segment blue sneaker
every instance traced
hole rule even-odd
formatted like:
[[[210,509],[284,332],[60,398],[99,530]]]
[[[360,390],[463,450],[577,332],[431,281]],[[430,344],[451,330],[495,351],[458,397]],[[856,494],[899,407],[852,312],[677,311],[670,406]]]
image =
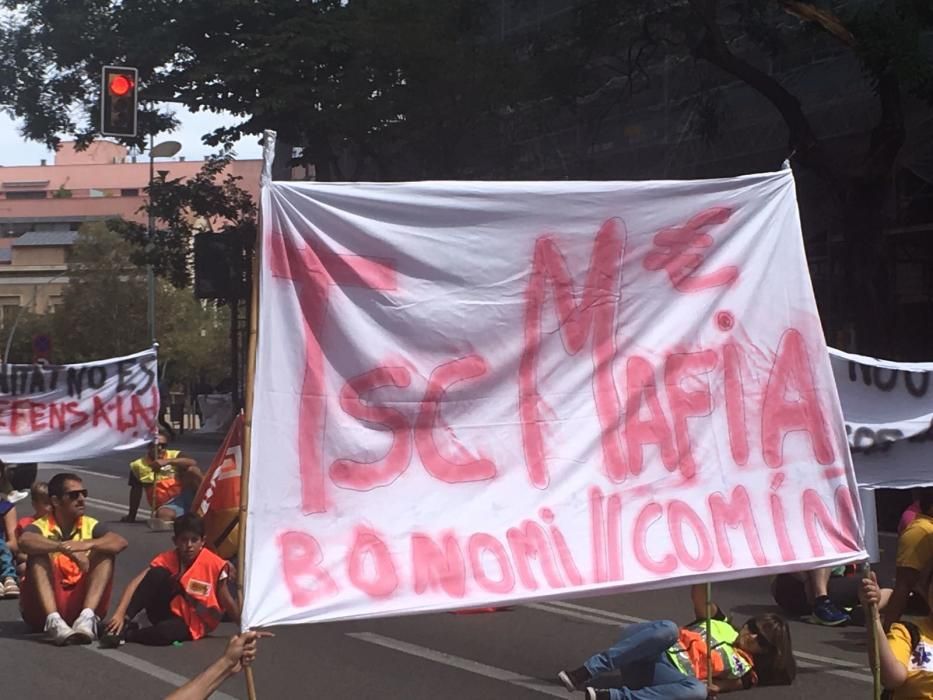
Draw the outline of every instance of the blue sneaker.
[[[815,600],[810,621],[819,624],[829,626],[837,626],[847,624],[850,620],[849,615],[837,608],[830,598],[824,596]]]

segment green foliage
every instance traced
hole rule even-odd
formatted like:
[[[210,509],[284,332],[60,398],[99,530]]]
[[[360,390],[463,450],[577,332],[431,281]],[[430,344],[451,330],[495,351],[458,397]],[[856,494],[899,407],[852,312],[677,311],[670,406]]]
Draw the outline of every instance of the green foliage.
[[[20,318],[10,356],[10,362],[32,362],[31,340],[34,334],[48,334],[53,342],[52,358],[55,363],[81,362],[131,354],[148,347],[147,296],[145,273],[131,262],[133,247],[107,225],[99,222],[83,225],[74,246],[68,274],[69,281],[62,294],[62,302],[53,313],[42,315],[27,313]],[[156,323],[160,344],[160,362],[168,365],[172,381],[193,381],[202,376],[215,383],[228,374],[227,319],[223,310],[196,301],[189,292],[176,289],[161,281],[156,288]]]
[[[155,217],[155,235],[150,239],[147,227],[132,222],[116,221],[111,223],[111,227],[133,246],[130,258],[138,266],[152,265],[156,275],[167,280],[178,289],[186,288],[190,282],[192,239],[197,232],[209,232],[236,236],[250,249],[256,234],[256,206],[249,192],[240,187],[240,177],[224,172],[234,156],[230,150],[207,159],[201,169],[194,177],[169,179],[159,175],[149,190],[150,203],[143,207]]]

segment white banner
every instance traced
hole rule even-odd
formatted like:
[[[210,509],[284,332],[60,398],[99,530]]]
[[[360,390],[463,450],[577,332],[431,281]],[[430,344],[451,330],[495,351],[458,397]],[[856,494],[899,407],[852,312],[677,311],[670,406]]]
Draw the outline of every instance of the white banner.
[[[804,258],[792,174],[785,171],[724,180],[685,182],[440,182],[393,184],[267,183],[263,189],[260,329],[253,420],[246,575],[245,627],[401,614],[741,577],[864,558],[855,485],[839,403]]]
[[[899,363],[829,349],[831,361],[845,420],[846,431],[852,452],[858,483],[862,486],[874,487],[909,488],[917,486],[933,486],[933,390],[931,383],[933,363]]]
[[[94,457],[116,450],[135,449],[151,441],[156,432],[159,398],[156,377],[156,351],[149,350],[130,356],[72,365],[0,365],[0,458],[7,462],[63,462]]]

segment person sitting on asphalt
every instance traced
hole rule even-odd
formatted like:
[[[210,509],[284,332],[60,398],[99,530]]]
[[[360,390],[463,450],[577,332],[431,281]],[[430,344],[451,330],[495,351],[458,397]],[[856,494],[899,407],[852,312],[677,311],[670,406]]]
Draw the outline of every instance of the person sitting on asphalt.
[[[19,577],[17,573],[15,563],[18,552],[16,529],[16,509],[14,504],[5,498],[6,493],[0,493],[0,597],[7,598],[18,598],[20,593],[19,584]]]
[[[894,589],[883,611],[884,628],[889,629],[892,624],[898,621],[905,612],[911,595],[915,592],[923,599],[928,591],[916,589],[920,574],[928,562],[933,561],[933,488],[923,488],[917,490],[916,496],[920,511],[899,536],[897,542],[896,564]]]
[[[861,580],[860,597],[864,606],[874,613],[866,626],[867,632],[869,664],[875,670],[875,646],[877,641],[877,654],[880,666],[880,679],[885,689],[894,691],[891,700],[910,700],[933,699],[933,613],[915,622],[893,623],[886,634],[876,607],[881,602],[881,592],[875,574]],[[933,560],[923,569],[916,584],[928,596],[933,596]]]
[[[256,657],[258,639],[273,637],[271,632],[248,631],[231,637],[222,656],[211,664],[207,669],[168,695],[164,700],[207,700],[211,695],[227,678],[252,664]]]
[[[50,480],[48,488],[52,512],[26,526],[20,539],[20,548],[27,556],[26,576],[21,587],[20,607],[23,620],[35,631],[44,630],[55,644],[86,644],[96,639],[98,620],[106,615],[110,597],[116,556],[129,545],[125,539],[85,513],[87,492],[80,477],[70,473],[58,473]]]
[[[151,443],[146,455],[131,462],[129,480],[130,491],[129,510],[121,522],[135,522],[143,491],[145,490],[148,502],[158,520],[169,522],[188,511],[201,482],[202,475],[194,459],[183,456],[179,450],[168,449],[168,438],[164,432],[160,432],[155,441]]]
[[[851,574],[846,567],[827,568],[806,571],[780,574],[773,579],[771,586],[772,596],[784,614],[790,617],[799,617],[806,621],[829,626],[845,624],[850,621],[850,615],[842,610],[856,608],[859,604],[860,576]],[[891,588],[883,588],[882,593],[882,609],[886,604],[892,592]]]
[[[125,641],[157,646],[200,639],[216,628],[226,612],[233,621],[239,621],[239,612],[229,588],[230,564],[205,548],[204,525],[200,517],[187,513],[174,521],[174,548],[159,554],[127,585],[111,619],[106,622],[106,633],[101,640],[101,646],[116,647]],[[141,627],[133,620],[145,608],[150,627]]]
[[[33,511],[32,515],[19,518],[16,525],[15,532],[17,539],[21,537],[26,527],[35,521],[51,513],[51,505],[49,499],[47,482],[34,482],[30,490],[30,494]],[[20,577],[25,575],[27,556],[21,551],[16,554],[16,573]]]
[[[708,649],[705,586],[700,584],[692,587],[691,594],[696,620],[683,629],[673,622],[661,620],[630,625],[623,628],[618,640],[612,647],[591,657],[579,668],[561,671],[557,676],[568,691],[584,690],[588,700],[646,700],[660,698],[671,700],[706,700],[709,691],[713,694],[751,688],[758,685],[790,685],[796,674],[789,628],[785,620],[778,615],[768,614],[753,617],[739,629],[735,629],[715,604],[709,622],[712,641],[712,661],[713,681],[707,689],[707,653]],[[622,687],[606,689],[592,687],[591,680],[608,671],[620,671]]]

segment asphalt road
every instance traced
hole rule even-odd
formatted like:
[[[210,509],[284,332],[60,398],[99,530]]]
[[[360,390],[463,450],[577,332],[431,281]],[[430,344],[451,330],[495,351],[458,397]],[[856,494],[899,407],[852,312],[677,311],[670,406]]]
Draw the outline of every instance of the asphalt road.
[[[685,623],[693,616],[686,589],[666,590],[534,604],[489,614],[436,614],[274,629],[276,637],[262,642],[255,672],[258,698],[358,698],[470,700],[505,697],[520,700],[550,697],[571,697],[555,679],[557,670],[578,665],[592,652],[609,644],[620,626],[641,619],[671,618]],[[29,699],[93,697],[98,700],[163,698],[174,687],[195,675],[221,653],[227,637],[235,632],[233,624],[224,624],[208,639],[175,647],[155,648],[127,645],[113,652],[90,647],[57,648],[44,642],[41,635],[28,635],[15,601],[0,601],[0,663],[4,696]],[[742,695],[750,700],[775,700],[787,698],[870,698],[872,690],[862,627],[830,629],[793,621],[792,633],[799,671],[795,686],[756,689]],[[143,524],[128,525],[115,522],[125,513],[127,457],[110,457],[74,464],[81,470],[91,496],[89,512],[128,538],[131,547],[118,558],[115,597],[131,577],[144,568],[154,554],[171,546],[169,532],[152,532]],[[766,579],[751,579],[716,585],[714,596],[737,620],[772,609]],[[175,444],[206,465],[219,441],[181,439]],[[228,680],[214,698],[248,698],[242,676]],[[63,466],[40,464],[40,478],[48,479]],[[893,549],[893,540],[882,539],[882,548]]]

